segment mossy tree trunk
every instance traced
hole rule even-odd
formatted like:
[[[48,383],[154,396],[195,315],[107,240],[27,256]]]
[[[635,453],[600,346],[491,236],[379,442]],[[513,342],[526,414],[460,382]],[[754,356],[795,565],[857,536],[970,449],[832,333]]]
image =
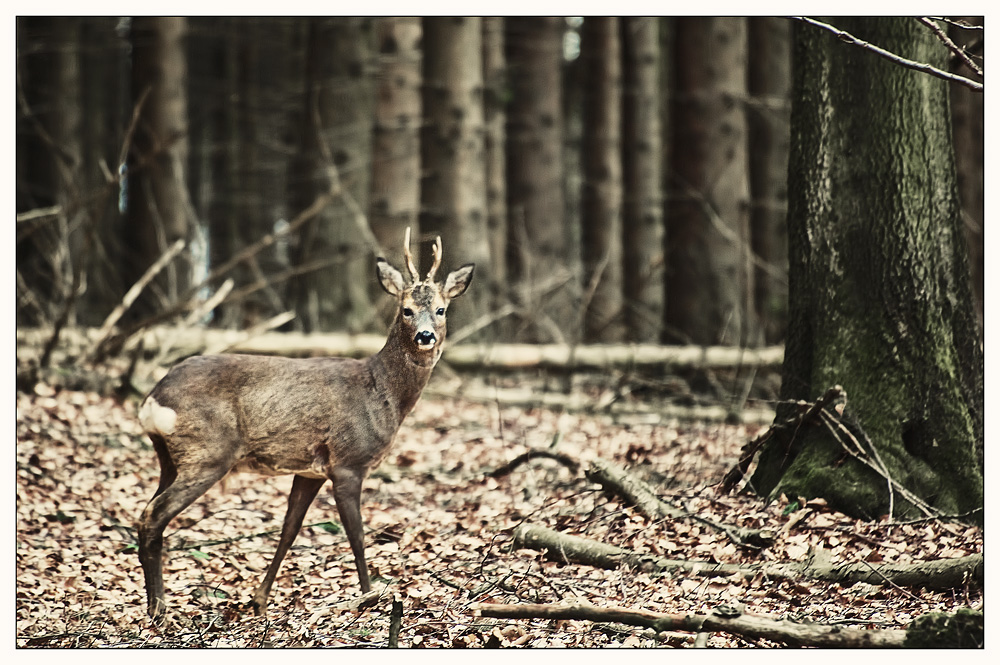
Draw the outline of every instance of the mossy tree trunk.
[[[983,368],[957,193],[947,83],[896,65],[808,25],[796,24],[789,193],[790,317],[783,373],[782,400],[813,400],[832,385],[842,384],[849,399],[842,419],[858,438],[863,430],[894,481],[941,512],[963,515],[983,506]],[[773,438],[762,454],[752,484],[760,494],[826,498],[833,507],[860,518],[878,518],[894,506],[894,518],[916,513],[898,491],[890,498],[886,480],[846,455],[829,428],[820,425]],[[948,53],[929,31],[911,18],[843,18],[832,21],[837,27],[907,58],[945,68]],[[779,410],[778,421],[796,407],[785,403]]]

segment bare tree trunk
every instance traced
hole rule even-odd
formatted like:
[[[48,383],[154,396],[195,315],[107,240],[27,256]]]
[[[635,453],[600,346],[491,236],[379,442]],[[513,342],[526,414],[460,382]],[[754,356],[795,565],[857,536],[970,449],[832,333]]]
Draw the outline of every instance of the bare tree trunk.
[[[371,208],[369,222],[376,239],[387,257],[396,255],[402,245],[405,229],[409,227],[414,238],[419,237],[420,175],[420,149],[422,62],[421,46],[423,31],[420,17],[380,17],[375,20],[375,37],[378,56],[376,77]]]
[[[534,341],[558,341],[577,325],[577,313],[564,288],[543,305],[530,297],[530,286],[554,276],[568,260],[568,236],[565,217],[563,170],[562,43],[564,20],[558,17],[510,17],[505,20],[506,52],[508,64],[510,98],[507,127],[507,169],[509,240],[508,267],[517,289],[515,296],[525,307],[527,329],[522,333],[526,339]],[[553,325],[546,327],[542,314]]]
[[[302,119],[303,134],[293,168],[292,195],[294,212],[305,209],[323,192],[337,192],[333,202],[319,215],[304,226],[297,239],[294,263],[302,269],[319,262],[328,262],[325,266],[302,273],[296,280],[295,308],[299,323],[305,331],[344,329],[356,333],[373,323],[374,313],[369,294],[373,258],[366,213],[370,189],[371,127],[373,103],[370,72],[371,48],[370,20],[356,17],[309,19],[309,33],[306,50],[306,73]]]
[[[483,41],[484,117],[485,134],[484,138],[486,209],[486,223],[489,247],[492,283],[487,286],[491,296],[490,309],[496,309],[506,302],[508,273],[507,268],[508,222],[506,167],[506,100],[508,81],[506,59],[504,53],[504,17],[484,17],[482,21]]]
[[[480,18],[429,17],[423,19],[424,37],[424,122],[421,143],[422,164],[421,209],[421,228],[428,239],[436,235],[442,236],[446,248],[441,273],[467,262],[475,262],[477,275],[486,285],[491,283],[486,218],[483,105],[482,31]],[[472,289],[458,309],[449,314],[449,327],[454,330],[484,313],[490,295],[485,289]]]
[[[132,143],[128,163],[128,221],[124,231],[126,247],[125,264],[126,284],[131,285],[178,239],[192,240],[196,222],[189,217],[190,206],[186,178],[188,150],[187,97],[187,65],[184,43],[187,27],[185,18],[134,17],[132,21],[132,93],[134,102],[138,102],[148,90]],[[166,270],[143,293],[129,312],[136,317],[151,314],[187,291],[191,283],[192,266],[189,257],[184,254]]]
[[[653,342],[659,339],[664,307],[663,252],[664,231],[663,227],[661,102],[660,83],[661,71],[659,18],[627,17],[621,20],[624,77],[622,166],[623,176],[623,274],[624,314],[627,340],[637,342]]]
[[[747,172],[746,123],[742,102],[746,95],[747,30],[745,18],[677,18],[674,55],[675,79],[672,114],[673,129],[670,179],[672,186],[667,225],[668,235],[666,325],[668,342],[746,344],[756,341],[753,302],[753,281],[749,229],[749,188]]]
[[[581,57],[584,76],[583,99],[583,183],[581,220],[582,238],[583,287],[586,308],[583,314],[583,339],[587,341],[619,341],[624,338],[622,270],[621,91],[621,53],[617,18],[592,17],[584,20],[582,34]]]
[[[754,301],[763,343],[776,343],[783,339],[787,312],[787,232],[786,227],[790,98],[791,80],[790,21],[784,18],[764,17],[750,17],[749,22],[749,40],[748,80],[750,99],[747,109],[749,140],[751,212],[750,224],[752,249],[758,260],[754,272]]]

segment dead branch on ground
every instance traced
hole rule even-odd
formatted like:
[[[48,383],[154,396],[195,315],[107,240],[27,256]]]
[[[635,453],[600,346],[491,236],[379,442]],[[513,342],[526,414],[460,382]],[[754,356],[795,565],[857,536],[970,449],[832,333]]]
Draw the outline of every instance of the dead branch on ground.
[[[928,560],[907,564],[855,562],[832,563],[824,550],[817,550],[801,562],[766,562],[754,564],[732,564],[672,559],[652,554],[640,553],[597,541],[559,532],[538,525],[524,524],[514,531],[513,547],[547,552],[550,559],[568,563],[581,564],[613,570],[623,566],[645,572],[662,573],[679,571],[698,576],[719,577],[739,574],[749,578],[759,574],[769,578],[793,580],[806,578],[835,582],[847,587],[860,582],[876,585],[889,584],[943,589],[960,587],[969,580],[982,584],[984,568],[983,555],[978,554],[948,559]]]
[[[469,609],[485,617],[513,619],[582,620],[598,622],[614,622],[649,628],[657,632],[670,631],[681,631],[698,633],[725,632],[753,639],[766,639],[794,646],[853,648],[891,648],[903,646],[907,631],[898,629],[870,630],[796,622],[786,619],[774,619],[766,616],[744,613],[740,608],[730,605],[719,606],[712,614],[669,614],[614,606],[606,608],[578,602],[563,604],[531,604],[505,605],[490,603],[474,603]]]

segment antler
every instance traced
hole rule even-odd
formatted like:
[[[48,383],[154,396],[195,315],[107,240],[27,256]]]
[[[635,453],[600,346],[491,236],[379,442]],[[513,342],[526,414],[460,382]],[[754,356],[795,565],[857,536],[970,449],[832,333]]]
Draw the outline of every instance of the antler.
[[[409,245],[410,241],[410,227],[407,227],[405,231],[403,252],[407,268],[411,275],[413,284],[419,282],[419,274],[414,264]]]
[[[432,281],[438,268],[440,267],[443,252],[441,238],[437,236],[434,244],[432,247],[434,259],[425,281],[430,282]]]

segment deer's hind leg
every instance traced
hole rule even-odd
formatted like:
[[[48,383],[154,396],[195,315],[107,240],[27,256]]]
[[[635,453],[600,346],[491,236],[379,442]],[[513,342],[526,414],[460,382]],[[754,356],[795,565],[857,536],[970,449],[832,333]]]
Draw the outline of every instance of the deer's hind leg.
[[[149,433],[160,460],[161,474],[158,489],[144,510],[137,525],[139,558],[143,569],[146,589],[148,614],[155,619],[162,616],[166,607],[162,571],[163,531],[170,521],[201,496],[230,470],[230,464],[177,465],[168,452],[165,440],[159,434]]]

